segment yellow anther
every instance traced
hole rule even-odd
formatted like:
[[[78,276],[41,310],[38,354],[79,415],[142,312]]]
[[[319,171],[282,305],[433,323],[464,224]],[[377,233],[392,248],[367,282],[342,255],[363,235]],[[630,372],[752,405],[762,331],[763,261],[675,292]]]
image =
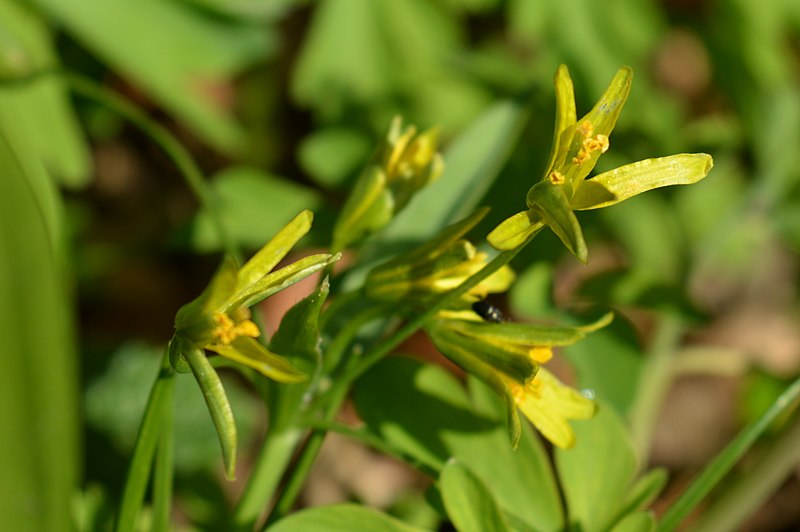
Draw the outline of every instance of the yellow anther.
[[[585,139],[591,136],[593,132],[593,126],[588,120],[583,122],[578,126],[577,130]]]
[[[551,347],[536,346],[529,349],[528,355],[536,362],[540,363],[544,363],[548,361],[552,358],[553,354]]]
[[[217,326],[212,330],[212,334],[222,345],[228,345],[240,336],[259,337],[260,332],[256,324],[250,320],[246,319],[236,323],[227,315],[223,313],[216,313],[213,319]]]
[[[607,152],[609,145],[609,141],[607,135],[599,134],[593,137],[588,137],[583,140],[581,149],[577,155],[572,160],[574,164],[582,164],[590,159],[593,153],[598,151],[601,153]]]
[[[548,176],[551,182],[552,183],[556,185],[562,185],[565,181],[565,177],[560,172],[556,171],[552,171]]]

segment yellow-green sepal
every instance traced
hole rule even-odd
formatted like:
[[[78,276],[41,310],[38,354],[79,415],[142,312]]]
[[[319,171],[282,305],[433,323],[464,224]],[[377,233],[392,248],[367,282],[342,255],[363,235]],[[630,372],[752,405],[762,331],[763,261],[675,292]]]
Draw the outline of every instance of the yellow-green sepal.
[[[440,351],[459,364],[465,359],[465,353],[469,353],[478,358],[495,373],[501,373],[511,380],[523,385],[531,380],[537,373],[539,366],[527,353],[524,349],[519,349],[511,344],[507,344],[484,341],[479,337],[473,337],[462,334],[450,326],[451,321],[448,321],[441,325],[435,323],[426,330],[433,342]],[[478,375],[486,381],[488,377]]]
[[[449,327],[465,336],[494,343],[533,347],[534,346],[549,347],[570,345],[582,339],[589,333],[597,330],[609,324],[613,319],[613,313],[609,312],[591,324],[576,327],[552,326],[513,322],[494,323],[463,321],[453,320],[449,322]]]
[[[274,236],[239,270],[236,288],[236,292],[240,293],[259,281],[272,271],[275,266],[284,258],[299,240],[310,231],[313,220],[313,212],[306,209],[296,216]]]
[[[578,120],[571,130],[564,135],[571,139],[566,156],[564,174],[568,185],[573,191],[577,188],[582,180],[588,175],[594,167],[602,151],[595,151],[588,156],[585,161],[574,163],[571,159],[579,154],[585,137],[580,131],[586,122],[591,125],[590,136],[602,135],[608,137],[614,129],[622,109],[629,95],[633,76],[632,68],[622,67],[617,72],[604,93],[590,112]]]
[[[302,382],[308,377],[297,369],[285,358],[270,351],[255,339],[241,335],[229,344],[214,344],[206,346],[207,349],[215,352],[229,359],[251,368],[269,378],[279,382],[290,383]]]
[[[199,296],[179,309],[175,319],[175,328],[177,332],[197,343],[203,343],[207,338],[210,327],[210,318],[214,312],[223,307],[230,300],[236,289],[238,267],[236,262],[231,256],[225,256],[222,262],[213,276],[211,281]]]
[[[571,207],[576,210],[586,210],[607,207],[646,191],[664,186],[693,184],[704,178],[713,166],[713,160],[710,155],[702,154],[681,154],[660,158],[649,159],[626,165],[598,175],[590,179],[583,181],[571,201]]]
[[[251,306],[324,268],[328,265],[339,260],[341,254],[332,255],[328,254],[316,254],[298,260],[278,270],[268,274],[249,285],[243,286],[223,309],[225,311],[238,308]]]
[[[565,245],[582,263],[586,263],[588,259],[588,251],[580,225],[570,206],[569,201],[565,194],[563,185],[554,184],[549,181],[542,181],[530,189],[527,196],[527,202],[529,207],[537,212],[542,219],[562,241]]]
[[[542,229],[545,225],[538,213],[534,210],[530,210],[520,212],[508,218],[502,222],[487,235],[487,241],[494,248],[501,251],[512,250],[517,248],[522,245],[527,241],[538,231]]]
[[[563,166],[571,139],[566,132],[576,124],[576,108],[573,83],[566,65],[561,64],[557,69],[554,80],[556,100],[556,117],[552,148],[546,172],[545,177],[556,167]]]

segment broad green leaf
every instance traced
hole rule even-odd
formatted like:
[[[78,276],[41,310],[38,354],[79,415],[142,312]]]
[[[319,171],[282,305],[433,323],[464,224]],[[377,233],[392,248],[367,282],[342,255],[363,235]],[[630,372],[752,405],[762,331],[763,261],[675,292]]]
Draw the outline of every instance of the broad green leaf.
[[[272,237],[291,219],[304,209],[315,210],[323,201],[316,191],[303,186],[249,167],[235,167],[224,170],[211,182],[219,202],[219,209],[227,227],[236,241],[249,248],[259,248]],[[217,231],[212,221],[205,212],[200,212],[192,224],[192,244],[196,249],[206,252],[215,251],[221,248]]]
[[[576,369],[582,385],[593,390],[598,399],[609,404],[619,412],[628,413],[637,390],[638,378],[642,365],[642,358],[636,331],[628,320],[620,316],[606,328],[589,335],[579,342],[564,348],[564,352],[569,360]]]
[[[530,526],[542,531],[560,530],[563,522],[558,493],[546,455],[536,435],[525,424],[518,450],[512,451],[507,432],[504,402],[483,384],[473,382],[475,408],[470,403],[470,399],[463,388],[453,376],[440,368],[405,358],[390,358],[379,363],[357,383],[354,398],[358,411],[370,430],[384,438],[399,450],[436,469],[441,468],[449,457],[454,456],[468,466],[492,490],[505,515],[512,514]]]
[[[601,208],[616,204],[638,194],[656,188],[672,185],[692,184],[704,178],[713,166],[712,157],[706,154],[681,154],[661,158],[649,159],[626,165],[598,175],[581,183],[570,203],[573,209],[582,210]]]
[[[656,529],[656,521],[652,512],[646,511],[642,511],[629,514],[610,530],[613,532],[654,532]]]
[[[78,482],[81,457],[78,440],[79,422],[77,391],[76,352],[71,317],[72,307],[64,267],[60,212],[54,189],[36,155],[25,142],[17,146],[4,129],[0,129],[0,291],[0,337],[3,343],[0,359],[0,422],[3,432],[0,442],[0,520],[19,531],[58,530],[71,522],[71,504]]]
[[[365,134],[355,129],[342,127],[323,129],[312,133],[303,140],[299,148],[297,155],[300,165],[318,184],[331,188],[341,186],[347,177],[355,173],[361,164],[367,159],[372,148],[370,140]]]
[[[666,470],[661,468],[648,471],[645,475],[638,479],[629,491],[623,513],[626,514],[644,510],[658,498],[668,481],[668,474]]]
[[[357,0],[332,0],[316,4],[311,23],[303,42],[291,82],[291,92],[294,99],[304,105],[314,105],[322,108],[329,113],[337,113],[343,99],[369,100],[388,91],[390,86],[392,63],[381,29],[376,23],[376,3]]]
[[[11,80],[0,85],[0,124],[6,131],[12,131],[17,141],[27,143],[54,176],[67,186],[74,187],[85,185],[89,179],[90,165],[89,152],[79,125],[72,109],[67,87],[55,74],[24,82],[14,83],[12,77],[30,75],[42,70],[57,67],[57,59],[49,29],[41,18],[32,10],[18,2],[0,2],[0,42],[0,56],[12,61],[13,70],[0,76]]]
[[[510,530],[490,490],[467,466],[455,459],[451,459],[446,463],[441,472],[439,479],[444,505],[448,516],[457,530],[464,531],[499,531]]]
[[[577,438],[576,446],[569,450],[556,449],[556,461],[557,469],[565,495],[570,524],[587,532],[601,531],[612,525],[612,521],[623,506],[636,466],[636,460],[630,439],[622,422],[611,407],[601,403],[599,410],[592,420],[577,421],[572,424]]]
[[[422,529],[410,526],[394,518],[373,509],[353,504],[337,504],[339,505],[322,506],[301,511],[284,518],[266,529],[270,532],[294,532],[303,530],[310,531],[343,532],[422,532]]]
[[[230,83],[233,76],[267,54],[271,47],[270,34],[262,27],[211,16],[185,3],[156,0],[138,0],[134,7],[124,0],[35,0],[35,4],[87,48],[161,103],[199,135],[219,149],[233,153],[242,150],[244,143],[244,132],[232,117],[232,112],[221,103],[216,93]]]
[[[535,263],[519,274],[517,280],[511,288],[509,301],[513,313],[518,316],[530,319],[537,318],[541,319],[553,314],[552,292],[553,282],[553,266],[543,261]]]

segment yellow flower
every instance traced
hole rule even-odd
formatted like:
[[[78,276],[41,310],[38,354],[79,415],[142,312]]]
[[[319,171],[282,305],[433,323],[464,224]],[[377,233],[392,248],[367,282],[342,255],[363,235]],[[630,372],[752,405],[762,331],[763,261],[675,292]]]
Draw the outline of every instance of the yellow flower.
[[[574,255],[582,262],[586,262],[588,253],[581,228],[573,211],[602,208],[618,203],[637,194],[662,186],[694,183],[705,177],[714,164],[708,154],[682,154],[636,162],[586,179],[595,166],[599,157],[609,149],[609,138],[630,91],[633,72],[628,68],[620,69],[601,98],[590,112],[578,121],[576,114],[573,85],[566,66],[560,65],[555,76],[556,116],[553,144],[548,164],[541,180],[529,189],[526,198],[527,210],[520,212],[501,223],[486,238],[495,249],[506,250],[519,247],[547,224]]]
[[[488,209],[479,209],[476,213],[446,228],[434,239],[420,247],[374,268],[369,274],[365,283],[365,292],[371,299],[390,302],[402,300],[414,306],[423,308],[439,295],[455,288],[484,267],[489,261],[488,254],[478,251],[473,244],[462,237],[487,214]],[[456,308],[461,309],[491,293],[503,292],[509,288],[515,276],[512,270],[505,266],[468,291],[456,304]]]
[[[572,448],[575,443],[575,434],[567,420],[574,419],[587,419],[592,417],[596,411],[596,403],[572,388],[563,384],[554,376],[544,368],[540,368],[535,377],[527,384],[521,385],[511,380],[506,380],[515,404],[540,432],[544,436],[556,446],[562,448]]]
[[[175,333],[170,343],[170,360],[177,371],[188,371],[183,354],[190,349],[202,349],[214,352],[253,369],[272,379],[283,382],[297,382],[305,379],[305,375],[294,367],[283,357],[272,352],[257,340],[260,335],[259,327],[250,319],[249,307],[317,271],[338,259],[338,255],[320,254],[307,257],[275,271],[271,271],[310,229],[313,216],[310,211],[304,211],[296,217],[239,269],[233,259],[226,258],[203,293],[178,311],[175,321]]]
[[[593,323],[578,327],[543,326],[521,323],[487,323],[470,318],[464,319],[440,318],[425,328],[437,348],[446,356],[493,388],[506,401],[509,433],[512,445],[516,446],[521,433],[518,410],[522,412],[546,438],[558,447],[568,448],[574,445],[574,434],[568,422],[569,419],[583,419],[591,417],[596,409],[595,403],[575,390],[563,384],[540,365],[551,359],[553,347],[569,345],[582,339],[585,335],[609,324],[614,316],[609,313]]]

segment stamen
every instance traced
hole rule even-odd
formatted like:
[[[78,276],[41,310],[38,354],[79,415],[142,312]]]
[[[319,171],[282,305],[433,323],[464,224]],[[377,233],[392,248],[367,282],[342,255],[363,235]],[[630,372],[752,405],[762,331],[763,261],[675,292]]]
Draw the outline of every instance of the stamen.
[[[556,171],[552,171],[549,175],[550,182],[556,185],[562,185],[565,181],[565,177],[560,172]]]

